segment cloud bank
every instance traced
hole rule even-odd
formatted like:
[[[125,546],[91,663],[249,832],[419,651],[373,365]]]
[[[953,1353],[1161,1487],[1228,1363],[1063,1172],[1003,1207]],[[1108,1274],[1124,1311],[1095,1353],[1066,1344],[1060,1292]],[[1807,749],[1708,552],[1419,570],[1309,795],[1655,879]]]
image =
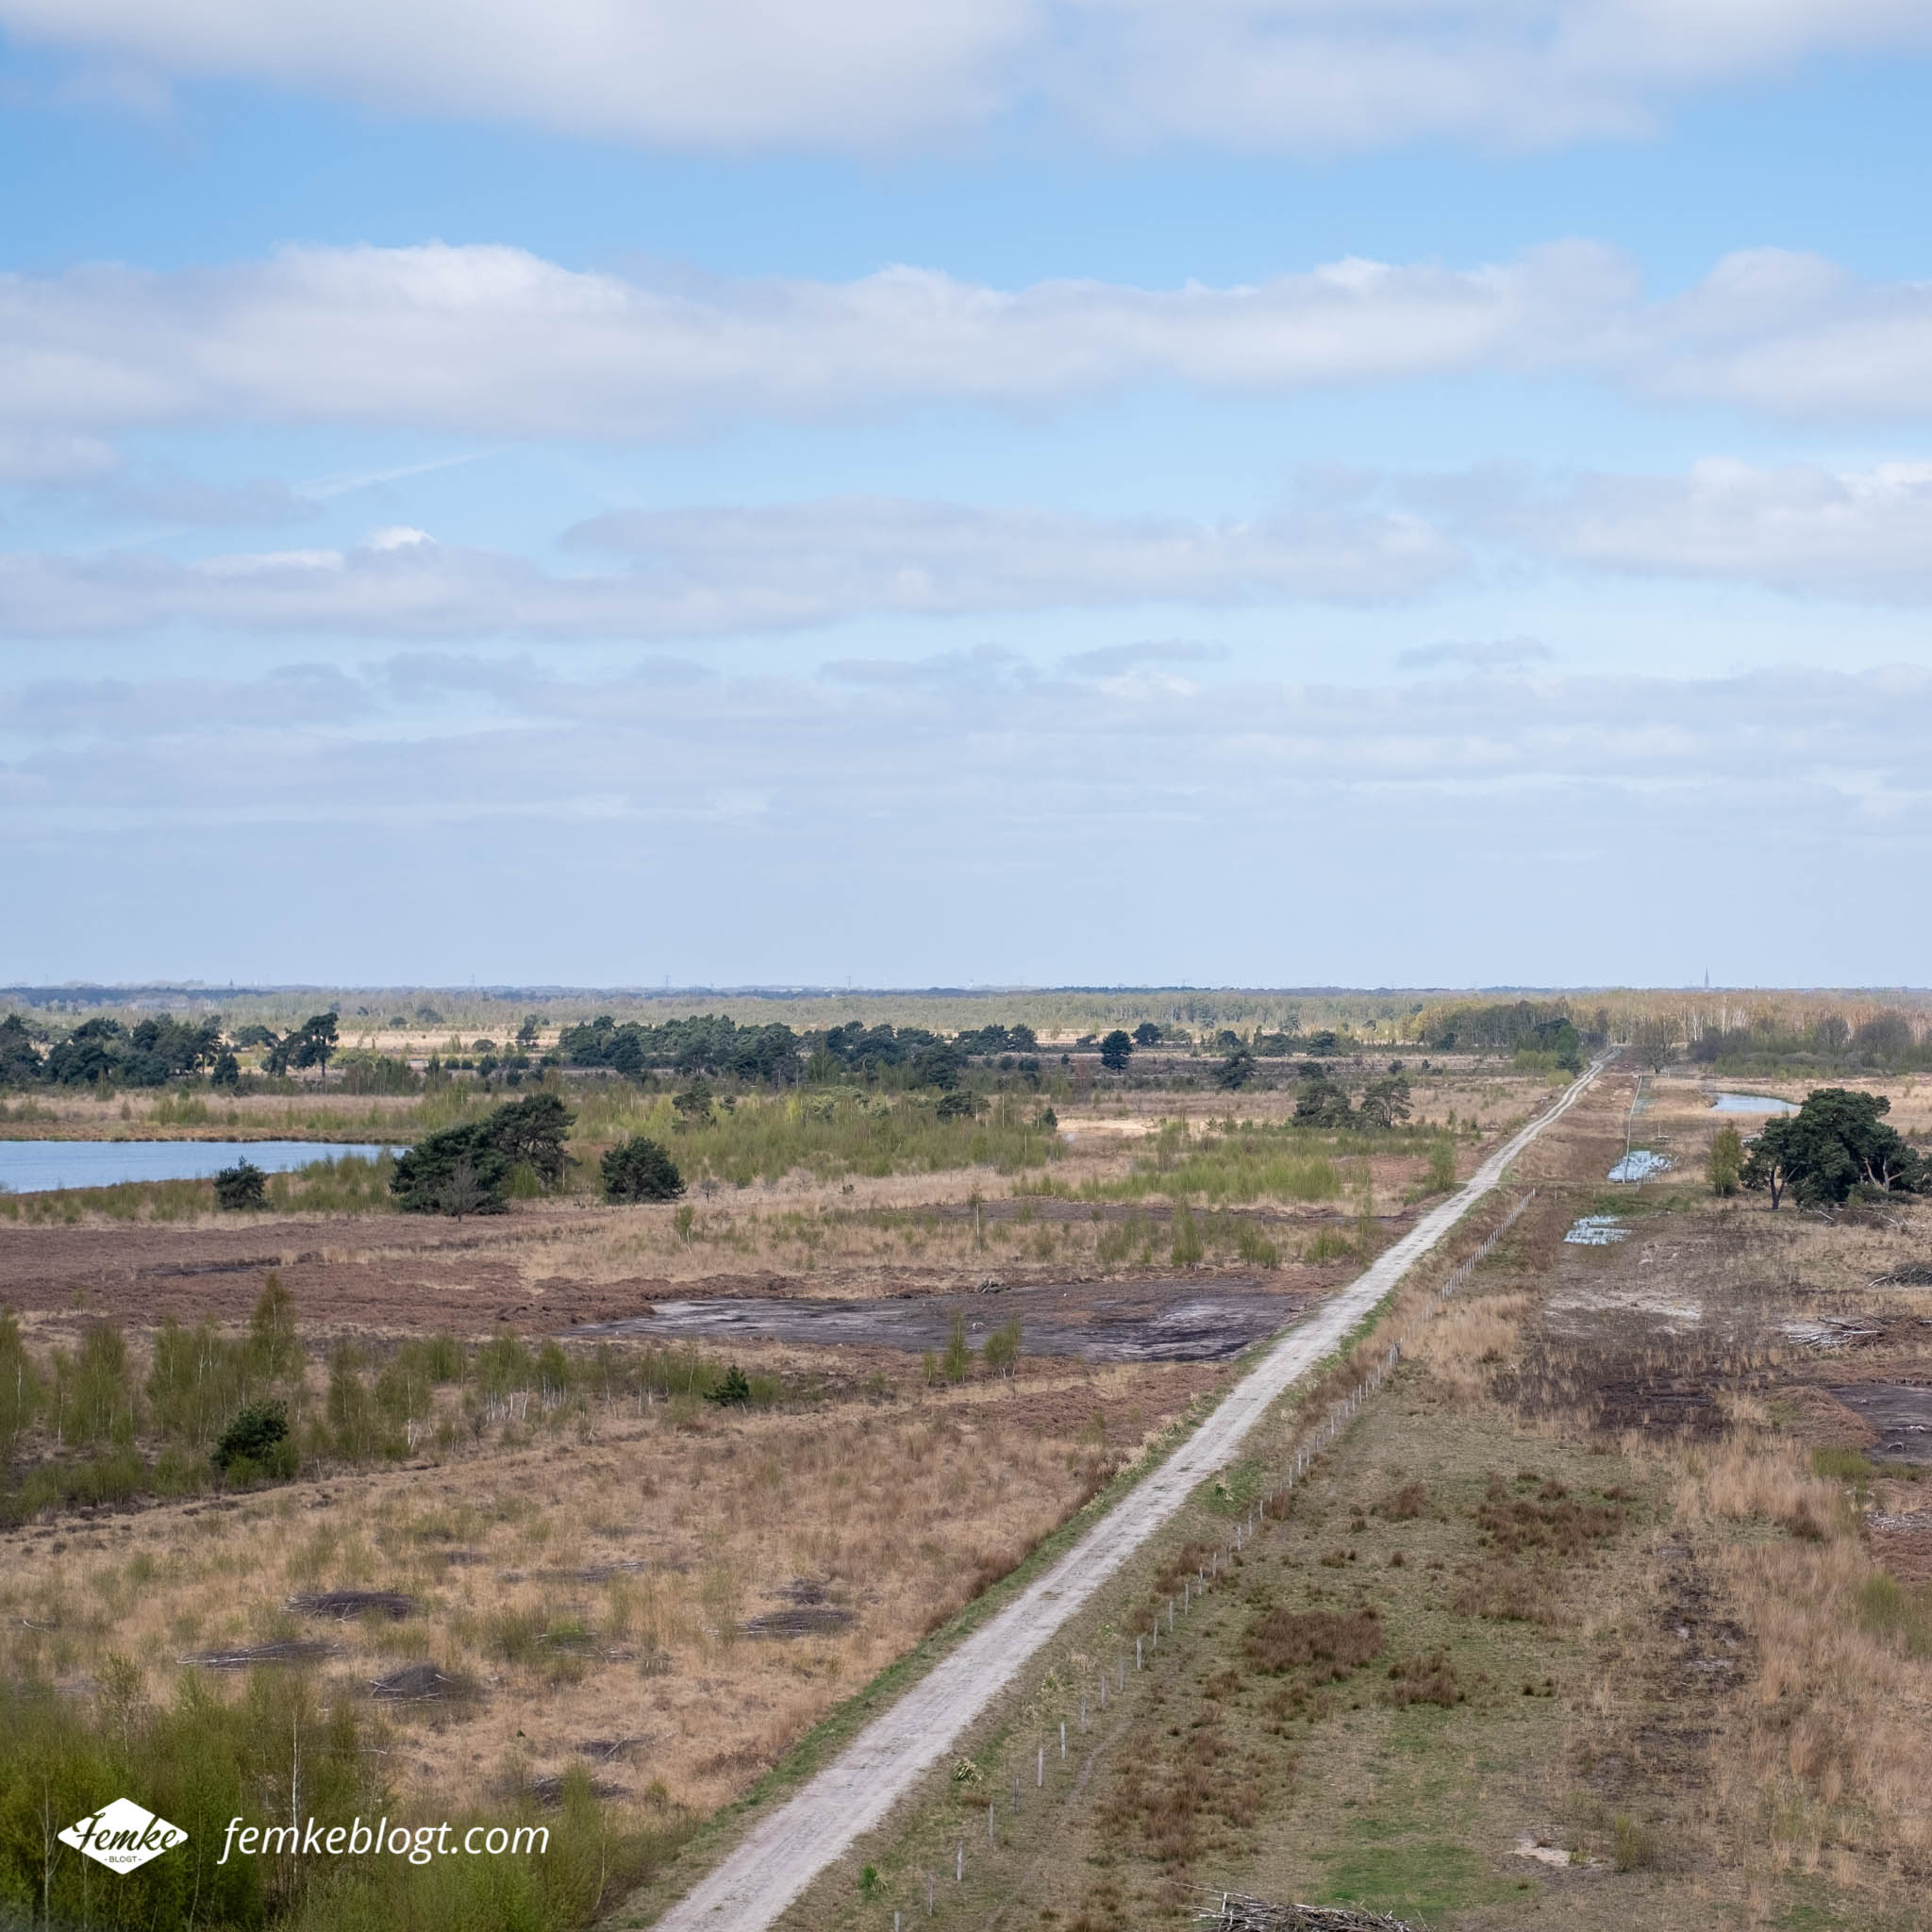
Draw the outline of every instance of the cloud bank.
[[[1216,525],[1171,518],[1116,519],[883,499],[848,499],[759,508],[615,513],[570,533],[578,547],[627,552],[630,568],[563,575],[507,553],[440,543],[417,529],[381,529],[357,548],[248,551],[185,563],[154,552],[0,555],[0,630],[41,636],[114,634],[181,623],[253,631],[328,631],[368,636],[697,637],[800,628],[869,615],[951,616],[1081,606],[1317,600],[1356,604],[1413,595],[1457,573],[1462,561],[1455,542],[1407,512],[1309,510]]]
[[[515,123],[675,149],[869,151],[948,142],[1025,114],[1079,138],[1125,148],[1181,142],[1245,152],[1361,151],[1440,138],[1510,148],[1640,133],[1686,92],[1773,77],[1815,56],[1924,49],[1928,22],[1916,0],[1788,0],[1750,7],[1724,0],[830,0],[808,10],[777,0],[415,0],[408,7],[347,0],[0,0],[0,22],[23,40],[72,51],[146,98],[141,75],[245,78],[394,110]]]
[[[1910,887],[1932,854],[1924,745],[1932,735],[1932,673],[1774,672],[1690,681],[1644,677],[1422,678],[1376,688],[1237,678],[1064,677],[1008,655],[958,653],[897,676],[710,677],[674,663],[575,678],[525,659],[417,653],[343,673],[296,665],[258,678],[20,679],[0,693],[0,821],[17,896],[58,893],[63,922],[17,924],[0,948],[0,977],[129,959],[129,933],[163,959],[192,956],[214,921],[245,956],[334,974],[379,955],[409,976],[463,977],[474,956],[503,974],[614,984],[657,976],[841,979],[864,958],[902,983],[997,974],[1073,981],[1110,961],[1121,977],[1280,983],[1494,979],[1508,960],[1540,980],[1688,980],[1703,969],[1840,984],[1908,979],[1932,934],[1932,915]],[[596,917],[511,921],[485,880],[542,880],[542,904],[595,907]],[[1688,825],[1714,862],[1682,882],[1659,856],[1680,848]],[[1781,919],[1765,928],[1762,864],[1778,868]],[[343,903],[383,908],[380,934],[336,915]],[[1498,918],[1536,882],[1534,919]],[[1608,919],[1634,893],[1656,917]],[[1392,861],[1404,918],[1388,923]],[[263,891],[262,880],[293,877],[302,892]]]
[[[1417,600],[1450,584],[1529,570],[1718,581],[1804,596],[1911,605],[1932,600],[1932,462],[1842,471],[1711,458],[1674,475],[1496,475],[1360,479],[1349,502],[1212,524],[1167,516],[1109,517],[889,498],[837,498],[786,505],[616,511],[575,525],[563,540],[587,566],[568,574],[509,553],[444,542],[407,525],[378,530],[354,548],[259,549],[183,561],[156,551],[0,553],[0,629],[23,637],[111,637],[181,624],[226,631],[418,639],[676,640],[797,631],[865,618],[939,619],[1085,608],[1359,605]],[[1509,671],[1551,659],[1542,642],[1517,638],[1419,646],[1400,655],[1402,670]],[[1214,660],[1210,645],[1135,642],[1067,659],[1068,670],[1091,676]]]
[[[1596,244],[1567,242],[1502,263],[1458,269],[1348,259],[1244,286],[1160,289],[1063,279],[1008,291],[902,266],[845,282],[782,280],[661,284],[562,267],[512,246],[290,247],[265,260],[166,273],[97,265],[49,276],[0,275],[0,478],[94,474],[115,431],[232,423],[361,423],[479,437],[648,443],[745,419],[830,420],[941,404],[1040,409],[1166,382],[1224,393],[1278,393],[1478,372],[1579,371],[1645,397],[1797,416],[1886,418],[1932,412],[1932,284],[1864,282],[1815,256],[1763,250],[1725,258],[1686,294],[1651,302],[1628,260]]]

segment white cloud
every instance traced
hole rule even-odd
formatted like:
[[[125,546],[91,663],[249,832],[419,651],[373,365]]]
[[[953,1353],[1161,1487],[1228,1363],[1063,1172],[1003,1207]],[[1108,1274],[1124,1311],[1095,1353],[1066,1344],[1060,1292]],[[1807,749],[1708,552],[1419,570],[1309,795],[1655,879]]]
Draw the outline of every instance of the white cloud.
[[[1908,886],[1932,858],[1932,793],[1922,749],[1932,734],[1932,674],[1765,673],[1718,679],[1536,677],[1350,686],[1218,678],[1191,692],[989,674],[897,680],[703,676],[646,664],[628,675],[563,676],[525,660],[416,657],[357,676],[36,684],[0,693],[0,833],[18,898],[61,905],[61,922],[4,927],[1,978],[135,973],[157,947],[189,972],[388,982],[484,975],[605,985],[656,977],[928,984],[972,976],[1156,983],[1686,982],[1709,963],[1733,983],[1902,983],[1932,938],[1932,914]],[[1660,866],[1694,823],[1701,851],[1778,855],[1784,916],[1767,924],[1752,865]],[[503,922],[501,879],[536,876],[564,903],[595,895],[596,922]],[[1148,918],[1154,902],[1236,908],[1229,919]],[[1656,916],[1605,925],[1604,904],[1636,894]],[[1309,855],[1320,856],[1324,918],[1309,918]],[[308,891],[263,895],[261,878],[300,876]],[[1389,854],[1420,855],[1391,893]],[[127,955],[130,905],[140,911],[139,956]],[[245,950],[208,954],[210,929]],[[103,873],[104,838],[125,862]]]
[[[1760,585],[1790,592],[1873,600],[1919,601],[1932,595],[1932,463],[1886,463],[1864,470],[1835,471],[1808,463],[1770,468],[1713,458],[1678,475],[1585,475],[1547,491],[1498,491],[1492,482],[1477,482],[1469,492],[1471,522],[1549,559],[1648,575],[1678,575]]]
[[[289,248],[265,261],[166,274],[96,265],[48,278],[0,276],[0,421],[39,431],[213,420],[361,421],[514,436],[646,440],[747,414],[812,417],[936,400],[1027,406],[1069,400],[1149,379],[1257,390],[1389,379],[1567,353],[1635,297],[1630,272],[1606,250],[1576,244],[1539,251],[1513,264],[1452,270],[1347,260],[1248,287],[1153,290],[1069,279],[1008,291],[901,266],[841,284],[774,280],[671,288],[559,267],[514,247],[426,245],[404,248]]]
[[[1918,0],[830,0],[808,9],[778,0],[412,0],[406,6],[355,0],[0,0],[0,22],[21,37],[110,65],[130,88],[139,73],[245,77],[401,110],[526,123],[579,134],[701,150],[782,147],[856,151],[945,142],[1021,114],[1042,115],[1121,146],[1179,141],[1249,151],[1334,151],[1448,138],[1492,147],[1639,132],[1685,92],[1763,78],[1817,55],[1924,47],[1928,23]]]
[[[1724,403],[1786,414],[1868,415],[1932,409],[1932,282],[1868,282],[1814,253],[1756,248],[1726,256],[1696,287],[1631,322],[1627,342],[1606,357],[1606,367],[1624,369],[1637,385],[1664,399]]]
[[[1543,643],[1532,638],[1521,637],[1478,642],[1445,642],[1402,650],[1396,660],[1400,669],[1412,671],[1455,670],[1480,672],[1515,670],[1553,660],[1554,653]]]
[[[117,460],[111,446],[98,438],[58,430],[10,429],[0,424],[0,484],[63,485],[97,482],[113,472]]]
[[[583,527],[578,540],[633,553],[632,569],[562,576],[507,554],[440,544],[418,529],[381,529],[359,548],[235,553],[187,564],[151,553],[0,555],[0,629],[43,635],[121,632],[182,621],[243,629],[332,631],[394,636],[674,637],[791,629],[876,613],[941,616],[1062,607],[1310,599],[1358,602],[1411,596],[1457,572],[1460,554],[1424,521],[1404,513],[1305,511],[1223,525],[858,498],[763,508],[620,513]]]
[[[368,423],[457,434],[630,441],[664,439],[742,418],[827,419],[938,403],[1037,408],[1161,381],[1256,393],[1394,381],[1472,371],[1581,371],[1664,401],[1730,404],[1787,414],[1884,416],[1932,411],[1932,283],[1866,283],[1814,257],[1766,250],[1724,258],[1690,292],[1652,303],[1626,259],[1601,246],[1569,242],[1503,263],[1458,269],[1347,259],[1247,285],[1163,289],[1062,279],[1008,291],[904,266],[841,283],[786,280],[659,284],[563,268],[513,247],[289,248],[263,261],[162,273],[94,265],[49,277],[0,275],[0,472],[62,474],[108,461],[102,435],[143,426],[229,422]],[[323,495],[371,478],[351,476],[308,490]]]
[[[410,525],[376,528],[359,547],[240,550],[184,562],[155,551],[0,554],[0,630],[23,636],[121,635],[182,623],[232,630],[402,638],[688,639],[801,630],[871,617],[941,619],[1071,608],[1378,603],[1411,600],[1501,566],[1696,578],[1862,602],[1932,601],[1932,463],[1893,463],[1845,471],[1708,458],[1677,475],[1382,476],[1357,492],[1351,508],[1298,508],[1214,525],[1170,517],[1106,517],[884,498],[840,498],[789,505],[613,512],[566,532],[567,546],[617,560],[569,574],[508,553],[444,543]],[[1064,658],[1060,674],[1082,680],[1137,675],[1139,691],[1225,655],[1214,644],[1152,641],[1102,647]],[[1519,671],[1553,660],[1549,646],[1530,637],[1413,646],[1395,659],[1408,673]],[[873,667],[841,661],[839,675],[896,683],[915,675],[897,659]]]
[[[1150,666],[1181,664],[1203,665],[1224,661],[1229,654],[1224,646],[1187,641],[1139,642],[1102,647],[1068,656],[1060,660],[1060,669],[1072,675],[1101,678],[1113,677]]]

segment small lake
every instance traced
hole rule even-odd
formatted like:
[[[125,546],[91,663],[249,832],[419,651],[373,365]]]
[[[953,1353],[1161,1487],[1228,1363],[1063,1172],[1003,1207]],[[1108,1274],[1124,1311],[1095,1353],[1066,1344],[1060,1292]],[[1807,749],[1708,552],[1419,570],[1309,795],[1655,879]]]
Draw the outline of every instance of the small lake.
[[[387,1151],[383,1144],[275,1141],[0,1141],[0,1187],[16,1193],[109,1186],[129,1182],[207,1178],[244,1158],[266,1173],[290,1172],[319,1161],[354,1155],[371,1160]]]
[[[1745,1093],[1721,1092],[1713,1097],[1712,1110],[1726,1113],[1767,1115],[1793,1113],[1799,1111],[1799,1105],[1784,1099]]]

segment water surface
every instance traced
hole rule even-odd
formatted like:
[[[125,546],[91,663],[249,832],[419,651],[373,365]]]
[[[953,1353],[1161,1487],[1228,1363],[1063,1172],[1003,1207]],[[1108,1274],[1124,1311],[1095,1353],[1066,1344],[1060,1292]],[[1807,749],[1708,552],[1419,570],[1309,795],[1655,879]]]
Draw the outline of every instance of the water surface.
[[[1767,1115],[1792,1113],[1799,1111],[1798,1104],[1783,1099],[1747,1093],[1721,1092],[1713,1097],[1712,1109],[1719,1112]]]
[[[372,1160],[389,1149],[377,1143],[335,1143],[296,1141],[138,1141],[25,1140],[0,1141],[0,1188],[18,1193],[108,1186],[129,1182],[206,1178],[244,1159],[265,1172],[279,1173],[350,1155]]]

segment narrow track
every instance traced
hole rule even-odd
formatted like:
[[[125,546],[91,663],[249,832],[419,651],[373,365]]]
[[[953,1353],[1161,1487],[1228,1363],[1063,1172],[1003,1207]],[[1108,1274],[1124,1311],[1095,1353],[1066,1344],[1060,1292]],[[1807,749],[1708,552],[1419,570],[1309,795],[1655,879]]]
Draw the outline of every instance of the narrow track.
[[[878,1824],[1009,1682],[1042,1643],[1180,1508],[1194,1488],[1233,1458],[1241,1442],[1274,1401],[1319,1362],[1479,1200],[1494,1190],[1524,1148],[1570,1109],[1602,1069],[1597,1062],[1555,1105],[1485,1161],[1463,1188],[1424,1218],[1333,1299],[1282,1336],[1167,1462],[1148,1475],[1014,1601],[951,1652],[787,1802],[761,1819],[710,1873],[658,1920],[658,1932],[761,1932],[857,1838]]]

